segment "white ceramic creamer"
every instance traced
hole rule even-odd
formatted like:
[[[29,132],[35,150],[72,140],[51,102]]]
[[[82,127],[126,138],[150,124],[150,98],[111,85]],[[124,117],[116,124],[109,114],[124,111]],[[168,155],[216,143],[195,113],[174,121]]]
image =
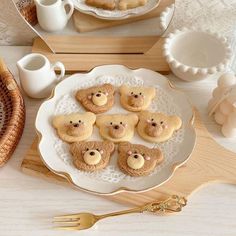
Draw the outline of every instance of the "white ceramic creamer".
[[[65,73],[65,67],[61,62],[57,62],[51,65],[48,59],[43,55],[37,53],[33,53],[27,55],[17,62],[17,66],[19,71],[20,82],[23,89],[27,95],[33,98],[45,98],[49,96],[52,90],[59,81],[64,77]],[[62,71],[58,77],[55,72],[55,68],[58,68]]]
[[[62,30],[66,25],[68,21],[72,15],[74,10],[74,6],[72,1],[70,0],[63,0],[65,1],[59,0],[34,0],[35,2],[36,7],[37,11],[37,16],[39,24],[45,31],[49,31],[49,32]],[[67,14],[65,6],[69,6],[69,10]]]

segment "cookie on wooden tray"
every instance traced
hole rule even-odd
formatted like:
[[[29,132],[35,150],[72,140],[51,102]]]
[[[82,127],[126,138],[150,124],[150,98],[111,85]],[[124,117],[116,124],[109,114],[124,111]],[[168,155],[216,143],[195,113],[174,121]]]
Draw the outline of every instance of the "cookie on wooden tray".
[[[144,6],[147,2],[149,0],[120,0],[118,4],[118,9],[121,10],[126,10],[139,7],[142,6]]]
[[[111,142],[107,141],[100,142],[102,141],[90,141],[88,142],[80,142],[74,143],[70,145],[70,151],[72,155],[73,159],[73,162],[76,167],[77,168],[84,171],[92,172],[98,170],[100,170],[104,168],[109,164],[110,158],[115,149],[115,145]]]
[[[85,109],[92,112],[96,114],[105,112],[112,108],[112,107],[114,103],[114,97],[115,89],[113,85],[109,84],[103,84],[103,85],[91,87],[90,88],[78,90],[76,94],[76,98],[82,105]]]
[[[116,6],[116,4],[115,0],[85,0],[85,2],[87,5],[95,7],[100,8],[107,10],[114,10]]]
[[[83,141],[89,138],[92,134],[93,130],[93,126],[96,120],[96,115],[90,112],[85,112],[87,113],[73,113],[66,115],[59,115],[54,117],[52,121],[53,126],[57,131],[58,136],[64,141],[70,143],[74,142]]]
[[[146,110],[150,105],[156,94],[156,89],[152,87],[144,87],[142,86],[138,87],[134,87],[126,85],[122,85],[119,89],[120,97],[120,102],[123,107],[128,110],[134,112],[138,112],[144,110]]]
[[[172,137],[173,133],[177,130],[181,128],[182,124],[182,120],[178,116],[172,115],[174,116],[169,116],[163,113],[154,113],[147,111],[141,111],[139,115],[139,122],[137,128],[137,130],[140,136],[144,139],[150,142],[157,143],[163,142],[166,141]]]
[[[128,142],[123,142],[119,144],[118,149],[118,155],[119,153],[118,161],[118,165],[121,171],[126,174],[132,176],[144,176],[148,175],[153,171],[155,167],[163,161],[163,156],[161,151],[157,148],[149,148],[145,146],[137,144],[132,144]]]
[[[138,121],[138,116],[135,114],[114,114],[110,115],[101,115],[97,116],[96,123],[96,124],[99,129],[100,135],[101,135],[103,139],[109,140],[116,143],[124,141],[130,141],[132,138],[134,134],[135,126],[137,125]]]

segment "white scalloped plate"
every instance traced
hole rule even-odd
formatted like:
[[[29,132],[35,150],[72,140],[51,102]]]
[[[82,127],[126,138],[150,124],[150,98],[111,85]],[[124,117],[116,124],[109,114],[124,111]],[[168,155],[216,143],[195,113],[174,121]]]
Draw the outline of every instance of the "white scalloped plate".
[[[167,78],[155,72],[145,69],[131,70],[124,66],[116,65],[98,66],[87,74],[76,74],[59,83],[55,88],[53,97],[43,103],[39,109],[36,120],[36,128],[40,137],[39,150],[42,159],[47,167],[52,171],[57,174],[67,178],[71,183],[80,189],[96,194],[109,195],[117,193],[122,191],[137,192],[145,191],[158,186],[167,181],[173,174],[176,168],[180,166],[186,162],[192,153],[195,143],[196,135],[193,126],[194,115],[192,107],[184,93],[172,87]],[[163,112],[170,115],[176,114],[180,116],[183,122],[182,128],[176,132],[171,139],[164,143],[158,145],[149,143],[141,139],[136,132],[131,142],[145,145],[149,147],[159,147],[163,152],[165,158],[162,164],[156,168],[149,176],[143,177],[130,177],[122,173],[117,166],[116,161],[118,156],[117,151],[114,153],[108,167],[103,170],[93,173],[89,173],[78,170],[73,165],[71,156],[68,150],[68,145],[60,140],[50,122],[54,116],[60,114],[68,114],[72,112],[84,112],[83,107],[75,100],[74,95],[77,89],[105,83],[106,81],[117,87],[124,83],[134,86],[139,86],[143,85],[157,88],[157,95],[150,106],[150,111]],[[115,105],[108,113],[128,113],[120,106],[118,92],[115,98]],[[96,127],[94,127],[94,131],[90,140],[102,140]]]
[[[72,0],[76,9],[81,12],[87,14],[91,15],[97,18],[109,20],[121,20],[126,19],[131,17],[135,17],[143,15],[158,7],[160,0],[148,0],[147,4],[146,5],[135,8],[122,11],[116,9],[112,11],[94,7],[86,5],[84,0]]]

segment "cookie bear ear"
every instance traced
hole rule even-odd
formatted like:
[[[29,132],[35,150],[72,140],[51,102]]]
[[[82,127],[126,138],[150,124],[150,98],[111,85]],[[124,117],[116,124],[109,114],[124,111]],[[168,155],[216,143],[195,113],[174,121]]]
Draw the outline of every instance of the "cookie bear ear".
[[[104,147],[110,152],[108,153],[112,153],[114,151],[115,147],[114,143],[109,141],[105,141],[102,143],[102,147]]]
[[[99,128],[100,127],[107,122],[108,118],[108,116],[106,115],[100,115],[96,117],[96,124]]]
[[[64,117],[63,115],[59,115],[61,116],[57,116],[53,118],[52,123],[54,127],[55,128],[59,128],[59,126],[63,123]]]
[[[77,142],[70,144],[69,151],[73,154],[78,153],[78,151],[80,148],[85,142]],[[72,157],[78,156],[76,155],[72,155]]]
[[[114,87],[110,84],[104,84],[104,86],[103,86],[106,91],[107,92],[113,94],[115,91]]]
[[[130,125],[135,126],[136,126],[139,120],[139,119],[138,115],[137,115],[133,113],[134,114],[128,114],[127,116],[127,120]]]
[[[150,157],[154,157],[158,162],[158,163],[162,161],[163,159],[163,155],[160,149],[158,148],[153,148],[152,151],[152,156]]]
[[[96,120],[96,115],[94,113],[90,112],[87,112],[83,115],[85,115],[87,121],[88,119],[89,123],[94,124]]]
[[[170,124],[172,127],[173,125],[174,129],[179,129],[182,125],[182,120],[177,116],[170,116],[170,120],[169,118],[170,122],[169,126]]]
[[[119,88],[119,92],[122,94],[128,93],[129,91],[128,92],[129,89],[127,85],[123,85]]]
[[[143,111],[139,112],[139,116],[138,114],[140,120],[147,119],[149,117],[150,113],[149,111]]]

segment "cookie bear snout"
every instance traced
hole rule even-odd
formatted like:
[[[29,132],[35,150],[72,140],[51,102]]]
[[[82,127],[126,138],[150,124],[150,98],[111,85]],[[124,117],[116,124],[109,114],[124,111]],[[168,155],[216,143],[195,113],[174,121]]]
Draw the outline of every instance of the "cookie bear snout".
[[[163,129],[162,125],[158,124],[155,122],[150,122],[152,123],[148,123],[146,126],[145,130],[146,134],[152,137],[156,137],[162,134],[163,130]]]
[[[108,99],[107,96],[109,95],[106,93],[100,92],[96,92],[98,93],[92,94],[91,98],[94,105],[99,106],[103,106],[107,103]]]
[[[144,156],[138,153],[133,153],[130,151],[128,152],[127,165],[132,169],[139,169],[143,167],[144,166],[145,160]]]
[[[97,150],[93,149],[95,150],[90,150],[83,152],[83,158],[86,164],[91,165],[96,165],[101,161],[102,157],[101,153],[102,155],[102,153]]]
[[[144,96],[139,94],[133,94],[129,96],[128,102],[130,106],[135,107],[139,107],[143,106],[144,102]]]
[[[126,125],[124,124],[112,124],[114,125],[110,125],[109,128],[109,135],[110,133],[111,137],[116,138],[123,138],[121,137],[125,136],[125,129]]]
[[[84,124],[85,123],[80,122],[78,123],[70,123],[70,125],[68,125],[67,130],[67,134],[73,136],[79,136],[84,134],[86,130],[86,128]]]

